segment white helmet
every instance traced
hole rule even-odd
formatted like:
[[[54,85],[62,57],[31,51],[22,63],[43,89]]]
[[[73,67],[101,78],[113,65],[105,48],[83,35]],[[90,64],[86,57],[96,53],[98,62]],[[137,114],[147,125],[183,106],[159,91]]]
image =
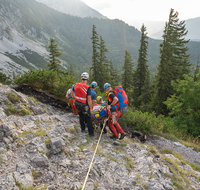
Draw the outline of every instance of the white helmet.
[[[87,79],[85,80],[89,79],[89,74],[87,72],[83,72],[81,75],[81,79]]]

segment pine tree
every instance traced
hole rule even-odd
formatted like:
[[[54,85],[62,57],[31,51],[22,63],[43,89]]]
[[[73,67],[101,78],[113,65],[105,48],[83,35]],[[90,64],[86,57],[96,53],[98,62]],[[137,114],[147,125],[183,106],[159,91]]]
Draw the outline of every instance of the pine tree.
[[[97,81],[98,81],[98,73],[99,57],[99,50],[98,52],[99,46],[99,34],[98,36],[96,29],[96,27],[93,23],[92,34],[92,39],[91,37],[92,43],[92,48],[93,52],[92,59],[92,64],[91,68],[92,74],[92,80]]]
[[[70,76],[74,76],[75,78],[75,72],[72,64],[70,64],[69,73]]]
[[[184,21],[179,21],[178,17],[178,13],[171,9],[168,22],[166,23],[163,36],[163,41],[160,45],[160,62],[158,66],[158,72],[155,78],[155,83],[156,91],[153,98],[153,106],[157,113],[158,114],[162,114],[167,115],[168,111],[166,106],[162,103],[167,100],[170,95],[174,94],[174,91],[170,81],[175,81],[183,78],[183,74],[189,74],[190,71],[189,56],[187,52],[188,49],[186,45],[189,41],[184,39],[184,37],[187,33],[185,26]]]
[[[110,80],[109,80],[112,87],[118,86],[120,79],[118,72],[114,67],[112,60],[109,61],[110,65],[109,66]]]
[[[54,39],[50,39],[50,43],[49,47],[48,47],[50,51],[49,58],[49,63],[46,65],[50,68],[48,69],[51,70],[58,71],[58,67],[59,67],[61,62],[57,57],[61,56],[62,54],[59,50],[58,46],[55,41]]]
[[[194,71],[194,81],[198,80],[197,79],[196,76],[199,72],[199,70],[200,64],[199,66],[200,60],[200,53],[199,53],[197,62],[196,67]]]
[[[134,74],[133,81],[133,88],[134,86],[133,93],[133,105],[137,108],[139,108],[142,104],[143,101],[143,109],[146,103],[147,104],[149,102],[150,98],[149,90],[150,86],[149,72],[147,64],[147,55],[148,43],[147,39],[148,39],[147,35],[146,28],[143,23],[141,30],[141,36],[139,53],[138,64],[136,70]]]
[[[108,62],[109,62],[107,58],[106,54],[108,51],[108,49],[106,47],[105,42],[102,37],[103,36],[100,36],[99,51],[99,61],[97,82],[99,86],[101,91],[103,92],[104,90],[103,85],[110,80],[109,73],[109,67]]]
[[[123,89],[127,92],[128,96],[129,96],[132,89],[134,69],[133,66],[134,68],[134,64],[132,58],[130,54],[126,49],[125,51],[125,58],[123,67],[124,71],[122,74],[122,83]]]

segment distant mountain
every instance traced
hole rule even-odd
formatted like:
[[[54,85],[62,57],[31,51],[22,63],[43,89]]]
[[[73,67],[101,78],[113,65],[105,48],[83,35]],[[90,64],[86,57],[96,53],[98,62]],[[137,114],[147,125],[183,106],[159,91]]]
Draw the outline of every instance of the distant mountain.
[[[186,37],[186,39],[190,39],[192,41],[200,41],[200,31],[199,33],[200,27],[200,17],[199,17],[197,18],[196,18],[185,20],[186,27],[188,31],[188,33]],[[154,33],[155,34],[149,35],[153,38],[158,39],[162,39],[163,32],[164,28],[158,32]]]
[[[136,27],[139,31],[141,28],[142,24],[144,24],[147,29],[148,35],[149,36],[151,37],[151,35],[156,33],[162,29],[163,27],[164,29],[165,23],[164,21],[155,21],[143,20],[139,20],[129,19],[131,20],[127,20],[127,23],[130,25]]]
[[[69,14],[74,16],[78,16],[83,18],[86,17],[90,17],[95,18],[93,17],[100,18],[107,18],[101,14],[97,11],[86,5],[83,1],[79,0],[35,0],[42,3],[50,7],[63,13]]]
[[[135,65],[137,64],[138,52],[140,45],[141,32],[120,20],[114,20],[94,18],[84,18],[68,15],[55,10],[45,5],[33,0],[0,0],[0,70],[7,74],[12,75],[13,71],[16,73],[21,73],[29,69],[46,68],[48,61],[48,43],[50,38],[54,38],[62,54],[61,59],[63,69],[67,69],[71,63],[78,75],[84,71],[88,71],[92,63],[92,45],[91,41],[93,24],[95,24],[97,31],[103,38],[109,51],[107,55],[108,59],[112,59],[115,67],[121,72],[124,61],[125,50],[129,51],[135,61]],[[159,62],[159,45],[162,41],[149,38],[148,58],[148,64],[151,72],[156,72],[156,67]],[[200,43],[191,43],[189,45],[191,55],[197,55],[196,56],[191,56],[191,62],[196,62],[200,47]]]

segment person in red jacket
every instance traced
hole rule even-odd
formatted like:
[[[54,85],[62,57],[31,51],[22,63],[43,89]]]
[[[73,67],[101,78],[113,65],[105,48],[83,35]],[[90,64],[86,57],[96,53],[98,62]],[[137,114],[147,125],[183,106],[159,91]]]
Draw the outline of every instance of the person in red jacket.
[[[79,120],[81,127],[81,131],[84,132],[85,130],[85,120],[87,121],[87,125],[89,134],[90,136],[94,136],[94,128],[93,128],[91,115],[92,109],[91,90],[91,89],[87,84],[87,83],[89,79],[89,74],[86,72],[85,72],[81,74],[81,78],[82,82],[78,83],[76,83],[72,89],[71,94],[72,98],[76,99],[75,100],[75,104],[77,111],[79,115]]]
[[[77,111],[74,103],[74,99],[72,97],[70,93],[71,93],[72,89],[74,86],[73,84],[72,88],[67,91],[66,96],[66,97],[68,100],[69,106],[70,104],[74,114],[77,114]]]
[[[119,119],[121,115],[121,111],[122,110],[118,109],[117,102],[118,104],[118,98],[113,91],[110,84],[109,83],[105,83],[104,85],[104,89],[106,92],[108,96],[108,104],[107,109],[111,111],[111,113],[109,117],[109,125],[111,132],[112,130],[113,136],[110,138],[114,138],[118,139],[118,131],[121,135],[119,140],[123,139],[126,135],[126,134],[122,129],[118,122],[118,118]],[[115,117],[116,121],[113,121],[114,117]],[[113,116],[115,113],[116,115],[113,117]]]

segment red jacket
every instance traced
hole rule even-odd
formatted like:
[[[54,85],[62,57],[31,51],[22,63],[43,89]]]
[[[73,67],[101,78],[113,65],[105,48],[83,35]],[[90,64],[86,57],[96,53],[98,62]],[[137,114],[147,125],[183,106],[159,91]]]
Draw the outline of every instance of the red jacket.
[[[75,101],[76,101],[86,104],[87,100],[87,93],[89,86],[81,82],[82,83],[76,83],[74,87],[75,95]]]

